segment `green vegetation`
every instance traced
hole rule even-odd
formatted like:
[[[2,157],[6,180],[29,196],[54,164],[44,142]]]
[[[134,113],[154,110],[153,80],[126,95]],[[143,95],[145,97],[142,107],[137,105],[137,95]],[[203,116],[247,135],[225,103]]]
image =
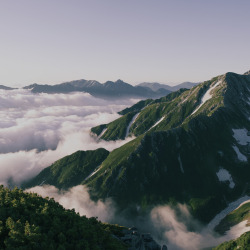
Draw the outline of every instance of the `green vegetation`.
[[[104,124],[91,128],[91,132],[97,135],[98,137],[102,132],[103,130],[107,128],[107,125],[105,124]]]
[[[248,203],[242,205],[242,206],[228,214],[220,223],[215,229],[218,232],[222,234],[226,232],[228,230],[233,226],[243,221],[247,220],[248,222],[248,226],[250,226],[250,202]]]
[[[108,140],[106,141],[110,140],[125,139],[126,133],[127,128],[130,122],[136,113],[135,112],[131,112],[112,122],[107,125],[107,130],[101,138],[101,139]]]
[[[249,80],[243,76],[239,76],[230,73],[203,83],[189,90],[182,90],[155,101],[151,101],[147,107],[144,101],[138,109],[133,108],[131,112],[127,110],[125,115],[113,122],[107,125],[107,130],[102,138],[108,140],[115,138],[123,138],[128,125],[135,114],[141,110],[139,115],[131,127],[130,132],[135,134],[137,138],[111,152],[103,161],[98,171],[88,179],[82,179],[81,183],[89,187],[91,197],[97,200],[112,197],[120,209],[127,209],[129,203],[130,208],[139,213],[150,209],[155,205],[184,203],[188,205],[193,216],[204,222],[208,222],[220,211],[226,207],[227,201],[233,201],[243,194],[250,194],[250,189],[248,184],[250,172],[249,163],[240,161],[232,146],[237,144],[233,135],[233,128],[245,128],[250,131],[249,121],[246,115],[248,111],[246,103],[250,95],[249,90]],[[223,81],[217,88],[213,89],[212,98],[205,103],[195,114],[191,115],[194,110],[200,105],[201,98],[211,86],[217,83],[219,79]],[[221,182],[216,174],[221,168],[226,169],[230,174],[235,184],[235,188],[230,188],[228,181]],[[247,147],[238,145],[241,152],[249,159],[249,152]],[[151,129],[150,128],[163,117],[165,117],[158,125]],[[42,182],[37,182],[32,185],[38,185]],[[139,212],[135,208],[140,207]]]
[[[95,218],[87,218],[78,214],[73,210],[67,210],[52,199],[47,198],[43,198],[34,193],[25,193],[21,190],[16,188],[12,190],[0,186],[0,249],[54,249],[109,249],[128,249],[125,245],[113,237],[112,234],[118,235],[121,230],[118,226],[103,224]]]
[[[212,249],[214,250],[234,250],[238,249],[243,250],[249,250],[250,248],[250,232],[245,232],[247,233],[242,234],[238,239],[225,242],[221,244],[215,248]]]
[[[78,151],[57,161],[50,166],[41,171],[42,172],[29,182],[24,184],[23,187],[27,188],[35,185],[48,184],[53,185],[59,188],[69,188],[81,184],[102,162],[106,159],[110,152],[102,148],[95,150],[91,151]]]
[[[136,113],[132,112],[127,114],[108,124],[101,125],[93,128],[92,127],[91,132],[97,134],[98,136],[102,132],[104,128],[107,128],[106,132],[101,136],[101,139],[108,140],[106,141],[112,140],[125,139],[126,133],[127,128],[129,124],[133,117]]]
[[[133,151],[138,147],[141,140],[141,138],[139,137],[117,149],[116,149],[110,153],[108,157],[104,161],[101,168],[98,172],[98,174],[94,175],[87,180],[82,183],[84,184],[88,184],[89,187],[94,188],[94,190],[98,190],[98,197],[104,196],[111,190],[115,189],[115,187],[113,181],[116,180],[118,184],[119,182],[123,177],[123,175],[126,171],[127,163],[129,163],[128,159]]]
[[[146,99],[148,100],[144,100],[140,101],[134,105],[119,112],[118,113],[118,114],[123,115],[125,115],[131,112],[136,112],[136,113],[140,111],[145,107],[154,101],[151,99]]]
[[[124,116],[108,124],[104,124],[91,129],[92,132],[98,135],[102,132],[105,127],[107,130],[101,138],[105,140],[111,140],[124,139],[128,125],[136,113],[140,113],[130,129],[130,133],[136,136],[144,134],[150,130],[150,132],[157,131],[166,131],[181,126],[187,129],[188,127],[188,123],[195,117],[202,114],[202,115],[211,116],[215,111],[224,106],[224,100],[223,96],[225,91],[226,85],[223,85],[213,91],[213,98],[206,102],[195,114],[191,115],[194,110],[200,103],[202,97],[212,84],[214,84],[218,81],[218,77],[217,77],[203,83],[190,90],[184,89],[180,89],[179,91],[171,93],[166,96],[156,100],[151,100],[141,101],[131,107],[118,113]],[[162,122],[153,128],[151,127],[163,118]]]

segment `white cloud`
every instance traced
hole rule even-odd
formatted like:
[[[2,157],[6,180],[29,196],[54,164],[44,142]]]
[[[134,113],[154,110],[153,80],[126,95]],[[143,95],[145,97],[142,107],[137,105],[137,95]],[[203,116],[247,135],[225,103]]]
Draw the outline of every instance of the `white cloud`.
[[[246,225],[246,220],[234,226],[223,236],[216,234],[208,227],[203,225],[191,216],[186,205],[178,204],[176,208],[174,209],[169,206],[158,206],[152,209],[149,215],[145,214],[136,218],[127,217],[126,214],[117,213],[115,203],[110,199],[103,201],[98,200],[97,202],[91,201],[87,188],[81,185],[74,187],[66,191],[59,190],[53,186],[46,185],[47,186],[38,186],[25,190],[28,192],[35,192],[44,197],[52,197],[67,209],[71,209],[73,208],[82,215],[86,215],[88,217],[97,217],[102,221],[107,222],[118,223],[129,227],[134,226],[138,227],[140,231],[146,233],[150,232],[155,240],[162,245],[166,244],[170,250],[196,250],[209,247],[213,247],[225,241],[237,238],[243,233],[249,231],[249,229]]]
[[[154,208],[151,212],[151,217],[152,225],[151,229],[155,237],[160,243],[165,244],[167,241],[167,246],[172,250],[196,250],[211,247],[217,246],[223,242],[238,238],[242,233],[249,231],[249,227],[246,227],[246,220],[230,228],[224,236],[220,236],[212,231],[209,227],[203,226],[190,215],[186,206],[184,205],[180,205],[177,207],[178,213],[169,206],[159,206]]]
[[[96,126],[103,123],[107,123],[119,117],[117,112],[128,106],[136,102],[138,100],[113,100],[109,101],[95,98],[88,94],[84,93],[58,94],[51,95],[47,94],[33,94],[27,90],[15,90],[11,91],[0,91],[0,183],[6,184],[10,178],[17,185],[23,181],[37,174],[43,169],[62,157],[70,154],[78,150],[89,150],[101,147],[111,150],[120,146],[132,138],[125,141],[106,142],[102,141],[98,142],[90,136],[89,132],[91,127]]]
[[[98,219],[104,222],[108,222],[108,221],[112,220],[114,213],[115,215],[115,210],[113,202],[110,199],[104,202],[99,200],[100,201],[95,202],[91,200],[89,195],[88,190],[85,186],[80,185],[72,188],[67,191],[59,191],[56,187],[47,185],[42,187],[38,186],[24,191],[29,192],[34,192],[44,197],[48,197],[53,198],[67,209],[72,209],[74,208],[76,212],[83,216],[84,215],[88,217],[98,217]]]

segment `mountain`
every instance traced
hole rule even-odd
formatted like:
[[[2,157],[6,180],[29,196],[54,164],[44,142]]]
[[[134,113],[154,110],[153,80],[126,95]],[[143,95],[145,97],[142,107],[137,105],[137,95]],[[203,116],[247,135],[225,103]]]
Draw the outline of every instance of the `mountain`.
[[[193,216],[206,223],[208,222],[231,201],[250,193],[249,180],[250,170],[249,166],[250,150],[249,146],[250,142],[250,75],[240,75],[233,73],[227,73],[204,82],[189,90],[183,88],[160,99],[142,101],[127,109],[120,112],[122,116],[109,124],[104,124],[91,129],[91,133],[104,140],[123,139],[134,134],[136,138],[123,146],[112,151],[94,171],[89,178],[83,178],[81,183],[88,186],[93,199],[104,199],[111,196],[121,210],[130,209],[137,213],[142,213],[156,205],[167,204],[174,206],[179,203],[187,204]],[[33,186],[41,184],[41,179],[37,182],[33,182]]]
[[[85,92],[97,97],[102,98],[120,98],[125,97],[154,98],[158,98],[166,95],[171,92],[165,89],[161,89],[156,91],[154,91],[149,88],[138,86],[133,86],[120,80],[115,81],[117,82],[108,81],[103,84],[93,80],[86,80],[82,79],[82,80],[73,81],[55,85],[44,85],[34,84],[24,87],[24,89],[30,89],[34,93],[68,93],[76,91]]]
[[[250,70],[246,72],[245,71],[244,75],[250,75]]]
[[[214,248],[212,249],[215,250],[225,250],[242,249],[246,250],[249,249],[250,243],[250,232],[245,232],[247,233],[242,234],[238,239],[225,242]]]
[[[93,217],[89,219],[74,212],[74,210],[65,210],[60,204],[49,198],[43,198],[34,193],[26,193],[21,190],[16,188],[11,190],[0,185],[0,248],[3,249],[124,249],[128,249],[128,245],[124,244],[119,238],[125,228],[113,225],[103,224]]]
[[[2,85],[0,85],[0,89],[7,90],[12,90],[16,88],[14,88],[9,87]]]
[[[160,89],[165,89],[171,91],[171,92],[176,91],[182,88],[190,89],[195,86],[199,84],[198,83],[186,82],[184,82],[180,84],[174,86],[170,86],[165,84],[161,84],[156,82],[144,82],[137,85],[138,86],[146,87],[152,89],[154,91],[158,91]]]
[[[37,176],[30,182],[26,183],[24,187],[31,187],[36,184],[45,185],[47,184],[56,186],[60,188],[67,188],[75,186],[80,184],[93,173],[95,169],[99,167],[99,166],[107,157],[110,152],[106,150],[101,148],[93,151],[78,151],[55,162],[50,167],[46,168]]]
[[[247,203],[244,203],[234,210],[225,216],[215,228],[215,231],[221,234],[225,234],[226,230],[227,232],[231,227],[236,225],[242,222],[246,221],[246,223],[249,227],[250,225],[250,202],[245,202]]]

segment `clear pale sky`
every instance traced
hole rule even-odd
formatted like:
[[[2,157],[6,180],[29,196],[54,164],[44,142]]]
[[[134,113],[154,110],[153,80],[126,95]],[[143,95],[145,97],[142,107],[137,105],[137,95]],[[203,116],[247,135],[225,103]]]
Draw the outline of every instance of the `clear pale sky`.
[[[242,73],[250,69],[250,0],[98,0],[0,0],[0,84],[11,86],[24,86],[32,83],[53,84],[78,79],[93,79],[101,82],[120,79],[133,84],[145,81],[154,81],[166,83],[189,81],[201,81],[209,79],[214,76],[230,71]]]

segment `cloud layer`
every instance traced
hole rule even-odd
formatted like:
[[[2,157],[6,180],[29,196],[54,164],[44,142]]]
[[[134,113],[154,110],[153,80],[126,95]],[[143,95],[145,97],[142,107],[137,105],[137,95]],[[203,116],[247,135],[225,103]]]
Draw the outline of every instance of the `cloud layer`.
[[[45,167],[62,157],[70,154],[78,150],[90,150],[102,147],[112,151],[132,138],[125,141],[108,142],[102,141],[98,142],[89,135],[90,128],[103,123],[107,123],[119,117],[116,112],[138,101],[133,99],[127,100],[114,100],[110,101],[95,98],[88,94],[84,93],[58,94],[34,94],[27,90],[15,90],[11,91],[0,91],[0,184],[6,184],[11,181],[11,182],[18,185],[23,181],[39,173]]]
[[[158,206],[154,208],[147,214],[134,218],[126,216],[126,213],[118,213],[114,202],[110,199],[95,202],[91,200],[87,188],[81,185],[74,187],[66,191],[59,190],[53,186],[48,185],[44,186],[38,186],[25,190],[28,192],[35,192],[44,197],[52,197],[67,209],[73,209],[81,215],[85,215],[88,217],[98,217],[98,219],[104,222],[109,222],[130,227],[134,226],[138,227],[141,232],[148,233],[150,232],[156,241],[162,245],[167,243],[168,249],[175,250],[193,250],[216,246],[221,243],[238,237],[249,229],[246,226],[246,220],[232,227],[223,237],[216,234],[208,227],[203,225],[191,216],[186,205],[180,204],[174,209],[169,206]]]
[[[49,95],[45,94],[36,95],[27,90],[0,91],[0,184],[18,185],[22,182],[38,174],[41,170],[60,158],[79,150],[89,150],[103,147],[111,151],[129,140],[112,142],[96,141],[89,133],[90,128],[103,123],[107,123],[119,117],[117,112],[136,102],[138,100],[128,100],[110,101],[98,99],[84,93],[60,94]],[[185,205],[179,205],[177,211],[167,206],[157,206],[148,214],[141,218],[129,219],[117,214],[115,206],[111,200],[94,202],[90,198],[87,187],[81,186],[76,186],[67,191],[61,191],[51,185],[42,187],[35,187],[26,191],[36,192],[43,196],[53,197],[66,208],[71,209],[73,208],[82,215],[97,217],[103,221],[123,224],[129,226],[137,225],[144,232],[150,231],[158,242],[168,245],[169,249],[198,249],[220,243],[237,237],[246,230],[245,221],[234,227],[224,237],[216,237],[213,232],[193,219]]]
[[[246,220],[234,226],[223,236],[218,235],[209,228],[201,224],[191,216],[186,206],[179,204],[176,211],[168,206],[160,206],[156,207],[152,210],[150,215],[152,224],[152,231],[159,242],[163,243],[167,242],[169,249],[174,250],[196,250],[216,246],[224,242],[238,237],[245,232],[249,231],[249,229],[246,225]]]

